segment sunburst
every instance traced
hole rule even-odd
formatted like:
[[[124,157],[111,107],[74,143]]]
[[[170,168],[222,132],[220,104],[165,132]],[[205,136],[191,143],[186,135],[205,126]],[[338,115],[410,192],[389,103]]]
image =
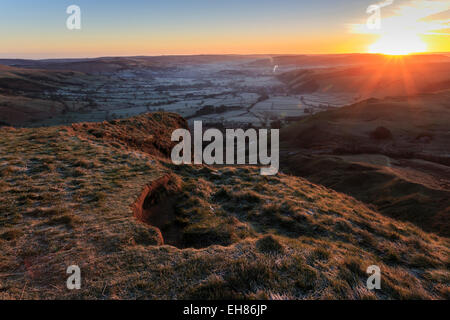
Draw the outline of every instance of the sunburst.
[[[406,55],[408,54],[426,52],[427,50],[427,45],[422,41],[418,35],[410,34],[409,35],[406,31],[405,34],[386,34],[381,36],[376,42],[369,46],[369,53],[377,53],[389,55]]]

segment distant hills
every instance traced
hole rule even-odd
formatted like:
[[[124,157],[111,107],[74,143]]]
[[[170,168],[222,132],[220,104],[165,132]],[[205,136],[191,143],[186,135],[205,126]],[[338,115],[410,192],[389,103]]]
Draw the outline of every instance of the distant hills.
[[[0,121],[5,125],[19,125],[34,120],[44,119],[62,112],[67,108],[62,101],[53,97],[46,97],[42,94],[46,92],[50,94],[67,85],[79,86],[86,82],[90,77],[85,74],[73,71],[59,71],[36,69],[30,69],[0,65]]]
[[[279,75],[279,79],[285,83],[291,93],[298,94],[323,93],[350,93],[359,96],[360,99],[379,98],[402,95],[410,95],[439,90],[450,89],[450,59],[444,59],[438,62],[422,61],[427,59],[421,58],[418,62],[414,59],[384,58],[378,63],[369,63],[359,66],[351,66],[324,68],[308,68],[287,72]]]
[[[272,65],[306,67],[323,67],[340,66],[384,64],[389,61],[398,59],[399,58],[406,63],[421,63],[444,62],[450,62],[450,56],[447,54],[431,54],[411,55],[398,57],[394,56],[389,56],[378,54],[333,54],[311,55],[278,55],[267,57],[263,57],[250,63],[254,66],[268,66]]]
[[[144,68],[157,70],[176,67],[178,65],[211,63],[235,61],[247,61],[251,59],[255,59],[255,56],[225,55],[198,55],[188,56],[176,56],[132,57],[107,57],[80,59],[53,59],[37,60],[15,59],[0,59],[0,64],[31,69],[62,70],[68,70],[94,74],[114,72],[126,69],[133,69]]]
[[[39,60],[23,59],[0,59],[0,64],[4,65],[35,69],[33,68],[52,70],[68,70],[92,73],[117,71],[122,68],[139,67],[152,68],[171,67],[186,64],[197,64],[227,62],[233,61],[240,62],[249,66],[261,67],[262,66],[272,67],[276,65],[283,66],[294,66],[302,68],[307,67],[311,68],[329,66],[369,65],[380,64],[384,64],[389,61],[397,58],[376,54],[340,54],[318,55],[266,55],[179,55],[157,56],[115,57],[84,58],[70,59],[43,59]],[[450,56],[446,54],[424,54],[422,55],[413,55],[401,57],[405,63],[421,63],[450,62]]]

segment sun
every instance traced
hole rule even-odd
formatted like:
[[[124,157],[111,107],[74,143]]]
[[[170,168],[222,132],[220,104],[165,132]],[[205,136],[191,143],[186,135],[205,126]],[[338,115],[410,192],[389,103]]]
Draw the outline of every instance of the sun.
[[[427,45],[422,41],[418,35],[409,34],[386,34],[382,35],[378,41],[369,46],[369,53],[376,53],[388,55],[407,55],[409,54],[427,52]]]
[[[448,0],[410,0],[408,3],[393,5],[393,1],[384,1],[391,3],[390,16],[387,12],[390,5],[384,7],[383,15],[379,16],[379,25],[375,28],[370,28],[369,24],[365,25],[356,25],[354,31],[378,36],[377,40],[367,48],[367,52],[390,55],[404,55],[427,52],[435,47],[436,35],[445,34],[448,27],[448,21],[445,14],[450,8]]]

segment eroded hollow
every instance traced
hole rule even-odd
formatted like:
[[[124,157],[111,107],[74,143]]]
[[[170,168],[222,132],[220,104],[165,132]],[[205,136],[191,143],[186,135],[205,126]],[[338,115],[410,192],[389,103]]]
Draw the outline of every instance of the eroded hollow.
[[[159,229],[162,239],[162,243],[181,248],[183,247],[183,226],[176,220],[176,205],[179,198],[179,194],[181,190],[181,181],[176,177],[172,175],[167,175],[158,179],[147,185],[136,202],[133,207],[134,214],[137,219],[144,223]]]
[[[255,234],[251,226],[241,221],[232,213],[228,214],[221,206],[225,203],[220,202],[218,207],[214,208],[211,202],[216,200],[208,193],[209,187],[204,180],[184,178],[183,182],[177,174],[168,174],[147,185],[134,205],[134,213],[137,219],[149,226],[143,237],[151,237],[145,243],[152,245],[168,244],[181,249],[192,248],[200,249],[209,247],[213,245],[229,246]],[[235,199],[238,203],[241,199]]]

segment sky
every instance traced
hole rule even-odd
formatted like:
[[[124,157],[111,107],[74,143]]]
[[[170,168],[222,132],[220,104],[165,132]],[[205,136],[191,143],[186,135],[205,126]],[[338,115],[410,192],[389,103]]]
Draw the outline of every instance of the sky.
[[[403,41],[408,41],[408,48],[432,52],[450,52],[450,0],[250,0],[120,0],[70,0],[0,0],[0,58],[52,58],[184,54],[314,54],[388,51],[387,46],[398,46]],[[393,2],[380,9],[381,29],[373,31],[368,29],[366,22],[371,15],[365,10],[378,2]],[[69,30],[66,26],[67,15],[66,10],[69,5],[78,5],[81,10],[81,30]]]

